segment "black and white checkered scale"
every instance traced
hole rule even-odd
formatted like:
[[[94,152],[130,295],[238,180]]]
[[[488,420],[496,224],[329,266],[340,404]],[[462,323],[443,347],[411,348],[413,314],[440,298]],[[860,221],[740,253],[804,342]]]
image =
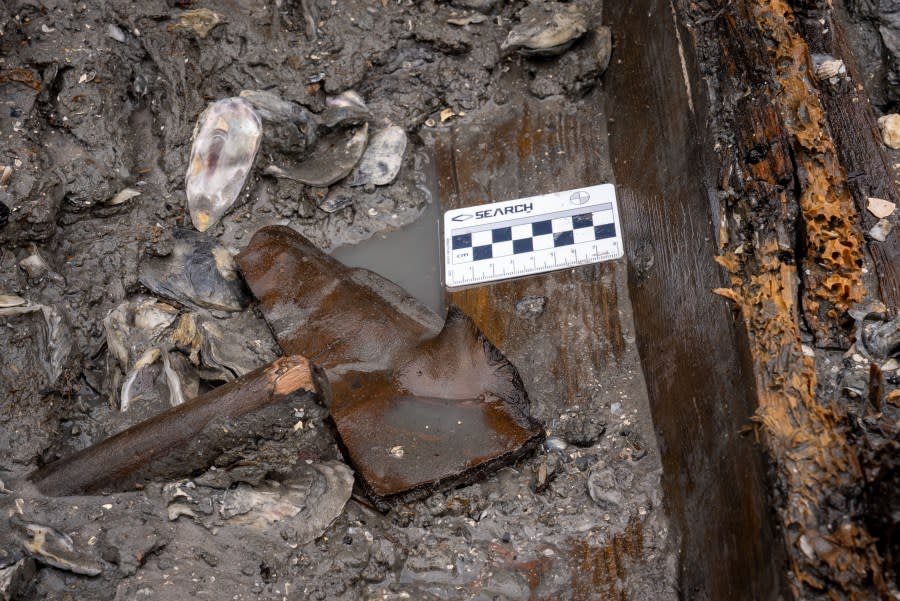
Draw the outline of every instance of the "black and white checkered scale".
[[[452,240],[453,264],[523,254],[536,251],[546,250],[615,237],[615,223],[608,223],[610,212],[604,211],[543,220],[511,226],[505,226],[453,235]]]

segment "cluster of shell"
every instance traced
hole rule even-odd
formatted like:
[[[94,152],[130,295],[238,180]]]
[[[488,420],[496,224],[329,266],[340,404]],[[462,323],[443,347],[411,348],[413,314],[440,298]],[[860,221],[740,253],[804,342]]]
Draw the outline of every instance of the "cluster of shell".
[[[348,91],[326,100],[326,109],[319,115],[314,115],[300,105],[267,91],[245,90],[237,97],[222,99],[211,104],[200,116],[194,131],[192,148],[185,180],[188,206],[194,226],[202,233],[217,222],[232,208],[239,196],[253,167],[265,131],[285,155],[299,157],[283,165],[270,164],[263,170],[265,174],[294,180],[310,186],[324,188],[348,178],[349,186],[388,185],[398,175],[408,138],[402,128],[390,125],[369,136],[369,122],[372,116],[364,101],[356,92]],[[331,203],[319,208],[332,211],[344,207]],[[293,152],[310,146],[312,153]]]
[[[228,251],[195,231],[178,230],[174,250],[167,257],[155,257],[141,263],[139,274],[141,282],[149,289],[184,306],[185,311],[150,296],[135,296],[123,302],[109,313],[104,322],[106,331],[108,392],[121,410],[133,413],[127,421],[132,422],[194,397],[217,384],[233,380],[275,359],[277,346],[268,329],[247,307],[249,298]]]
[[[178,228],[167,234],[171,239],[162,256],[143,257],[139,270],[139,280],[147,289],[175,305],[144,296],[130,298],[111,311],[105,320],[107,336],[107,383],[111,399],[134,420],[196,396],[212,383],[229,381],[273,360],[277,349],[266,327],[247,309],[251,298],[236,268],[231,252],[203,232],[215,224],[234,206],[254,166],[265,135],[276,148],[279,156],[300,158],[290,163],[265,166],[264,173],[317,187],[326,187],[344,179],[348,186],[388,185],[397,177],[408,140],[401,127],[386,126],[369,137],[370,111],[361,97],[352,90],[328,99],[325,110],[316,116],[298,104],[266,91],[244,90],[239,97],[224,98],[209,105],[197,119],[185,182],[189,212],[196,231]],[[333,203],[323,208],[335,210],[341,207]]]

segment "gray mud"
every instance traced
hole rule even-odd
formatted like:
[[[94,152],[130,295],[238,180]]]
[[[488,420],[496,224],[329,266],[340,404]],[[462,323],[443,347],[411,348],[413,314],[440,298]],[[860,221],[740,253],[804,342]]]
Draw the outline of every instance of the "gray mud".
[[[676,560],[659,487],[660,463],[628,312],[620,314],[629,345],[613,381],[581,383],[590,399],[552,399],[557,384],[533,368],[553,361],[539,349],[505,349],[520,366],[551,437],[545,450],[478,483],[380,514],[357,492],[327,529],[340,496],[327,477],[308,485],[305,521],[323,526],[311,536],[290,519],[251,531],[227,512],[229,494],[244,487],[278,490],[300,469],[342,459],[321,406],[300,412],[296,428],[279,441],[265,441],[190,481],[152,485],[142,492],[46,500],[17,482],[32,469],[116,432],[135,420],[118,412],[103,318],[124,301],[149,292],[138,280],[141,260],[171,254],[173,227],[192,227],[183,190],[195,119],[210,102],[251,89],[267,89],[320,114],[327,96],[354,89],[367,101],[375,130],[392,123],[405,129],[410,138],[398,178],[388,186],[331,186],[353,200],[347,208],[329,214],[316,208],[330,191],[263,175],[263,167],[278,160],[278,149],[264,147],[235,207],[208,232],[233,253],[245,245],[256,228],[273,223],[291,225],[327,251],[378,236],[386,242],[392,232],[438,209],[427,173],[427,130],[463,123],[488,103],[498,107],[523,94],[573,103],[603,91],[596,36],[588,34],[557,58],[526,59],[500,47],[524,2],[460,0],[456,2],[256,1],[165,2],[13,0],[0,4],[0,171],[12,170],[0,186],[0,202],[10,210],[9,223],[0,227],[0,291],[53,309],[54,321],[39,311],[0,319],[0,500],[5,518],[53,527],[70,563],[50,567],[47,558],[0,557],[0,599],[184,599],[190,597],[241,599],[670,599],[676,596]],[[409,262],[405,281],[423,280],[422,300],[436,308],[443,302],[434,289],[435,274]],[[184,21],[184,10],[200,8],[219,12],[222,22],[208,31]],[[222,383],[199,364],[192,373],[199,392]],[[579,0],[592,28],[602,24],[599,0]],[[22,550],[22,533],[14,529],[0,534],[0,547]],[[627,300],[624,264],[608,282]],[[169,350],[187,363],[198,347],[174,344]],[[141,193],[120,203],[109,202],[126,187]],[[79,575],[85,566],[101,566],[97,576]],[[525,303],[523,319],[541,319]],[[183,316],[190,309],[164,298]],[[262,321],[251,306],[242,317]]]

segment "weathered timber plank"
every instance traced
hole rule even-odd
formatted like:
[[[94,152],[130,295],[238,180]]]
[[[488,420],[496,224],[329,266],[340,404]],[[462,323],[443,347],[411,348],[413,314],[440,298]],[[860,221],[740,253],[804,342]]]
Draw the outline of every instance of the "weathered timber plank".
[[[621,358],[625,347],[619,314],[620,304],[614,278],[625,269],[621,261],[587,266],[471,288],[451,293],[448,298],[471,316],[487,338],[505,352],[515,353],[517,349],[533,349],[524,365],[514,360],[521,370],[542,381],[536,393],[536,418],[548,419],[551,401],[574,404],[589,391],[590,384],[603,374],[597,371]],[[449,209],[608,182],[611,176],[605,154],[605,132],[602,111],[595,103],[585,102],[576,113],[564,114],[560,105],[528,102],[518,105],[507,105],[483,116],[480,123],[455,129],[436,140],[435,153],[439,189],[444,209]],[[546,298],[544,313],[538,320],[518,317],[515,304],[527,297]]]
[[[777,599],[783,592],[783,554],[768,507],[767,484],[762,456],[752,437],[742,435],[756,407],[753,376],[742,326],[725,303],[708,292],[727,281],[711,260],[718,250],[717,181],[729,174],[718,172],[719,153],[725,148],[706,128],[710,90],[698,74],[691,31],[676,28],[675,8],[666,0],[611,2],[606,10],[616,40],[613,61],[605,81],[609,93],[610,151],[621,199],[629,270],[629,291],[634,310],[638,343],[648,383],[653,418],[663,450],[665,503],[681,535],[680,584],[684,599]],[[745,53],[753,50],[734,45],[715,52]],[[765,124],[770,116],[762,113],[747,118]],[[735,63],[753,65],[738,57]],[[776,202],[771,210],[783,210]],[[721,70],[721,77],[734,76]]]
[[[793,13],[783,0],[743,0],[724,3],[711,18],[692,14],[696,45],[702,49],[705,72],[726,74],[709,84],[717,101],[703,116],[725,152],[720,160],[708,163],[726,224],[719,261],[732,275],[732,288],[717,290],[738,304],[745,320],[759,404],[756,415],[780,494],[775,503],[790,564],[789,581],[795,598],[875,599],[885,590],[872,540],[864,525],[852,515],[833,515],[834,498],[849,495],[861,485],[860,467],[842,431],[840,406],[817,396],[815,364],[802,353],[799,298],[807,324],[823,346],[842,340],[842,314],[861,293],[860,233],[846,179],[809,74],[810,60],[805,43],[793,28]],[[809,545],[831,539],[835,530],[843,533],[825,553],[808,553]],[[779,170],[784,139],[790,143],[791,169]],[[802,277],[804,290],[797,288]]]
[[[564,410],[602,419],[599,408],[622,401],[643,413],[633,418],[649,452],[633,469],[659,471],[660,463],[647,413],[646,389],[634,343],[634,326],[627,296],[626,263],[620,260],[490,284],[451,293],[448,300],[460,306],[518,368],[531,398],[532,414],[553,428]],[[611,174],[606,152],[606,134],[601,93],[589,95],[574,111],[564,112],[560,102],[521,99],[483,114],[475,120],[438,135],[433,146],[441,200],[445,209],[546,193],[610,181]],[[594,599],[601,588],[612,598],[625,599],[624,585],[633,566],[646,562],[641,523],[646,518],[631,514],[629,527],[598,546],[587,532],[583,538],[574,538],[564,568],[570,571],[574,600]],[[518,302],[530,297],[545,299],[541,315],[516,310]],[[666,544],[656,539],[652,545]]]

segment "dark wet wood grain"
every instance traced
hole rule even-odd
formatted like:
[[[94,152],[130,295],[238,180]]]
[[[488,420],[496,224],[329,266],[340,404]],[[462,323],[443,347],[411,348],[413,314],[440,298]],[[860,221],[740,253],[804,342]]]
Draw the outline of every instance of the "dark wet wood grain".
[[[708,88],[698,76],[693,49],[697,41],[686,28],[676,29],[673,4],[663,0],[609,3],[606,16],[616,36],[612,65],[605,82],[609,91],[610,149],[620,195],[629,269],[629,291],[633,305],[639,346],[664,464],[663,484],[669,512],[681,537],[680,580],[682,598],[750,600],[780,598],[784,556],[774,532],[762,456],[752,437],[742,436],[756,406],[754,378],[739,317],[709,290],[728,284],[724,273],[711,261],[717,253],[716,191],[720,158],[706,129]],[[765,124],[765,110],[747,118]],[[720,52],[744,52],[741,48],[724,44]],[[777,161],[764,167],[775,172],[781,170]]]
[[[470,315],[484,334],[502,350],[511,353],[527,381],[539,378],[542,384],[531,395],[539,397],[534,410],[542,420],[558,412],[561,406],[582,402],[590,384],[603,376],[603,369],[623,356],[625,344],[620,323],[616,275],[624,270],[623,261],[585,266],[450,292],[449,299]],[[444,210],[547,193],[609,182],[611,177],[605,146],[606,128],[601,96],[595,95],[584,100],[576,111],[563,112],[559,104],[530,102],[505,105],[481,116],[480,122],[449,130],[435,140],[434,151],[440,197]],[[516,311],[518,302],[539,298],[545,308],[539,317]],[[540,401],[553,398],[552,406]]]

